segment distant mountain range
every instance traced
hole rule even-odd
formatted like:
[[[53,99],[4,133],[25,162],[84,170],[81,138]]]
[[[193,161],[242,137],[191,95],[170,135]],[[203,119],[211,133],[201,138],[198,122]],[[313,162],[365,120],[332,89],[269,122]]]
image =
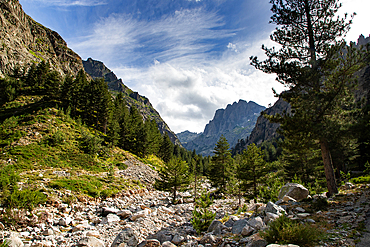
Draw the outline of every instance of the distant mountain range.
[[[261,111],[265,110],[265,107],[259,105],[252,101],[239,100],[239,102],[234,102],[231,106],[230,104],[224,109],[218,109],[215,114],[214,118],[205,126],[204,132],[198,134],[187,131],[176,134],[184,147],[189,150],[194,150],[199,154],[206,156],[213,154],[213,150],[221,135],[225,136],[231,148],[235,145],[239,139],[244,139],[249,136],[256,123]]]

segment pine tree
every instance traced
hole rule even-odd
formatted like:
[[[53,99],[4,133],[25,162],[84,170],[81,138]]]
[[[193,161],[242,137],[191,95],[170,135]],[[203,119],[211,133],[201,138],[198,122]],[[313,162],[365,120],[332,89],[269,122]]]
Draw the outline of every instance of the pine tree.
[[[160,169],[159,174],[160,179],[157,179],[155,183],[155,188],[160,190],[167,191],[171,191],[173,195],[172,202],[175,203],[177,191],[189,184],[188,167],[187,162],[183,161],[178,157],[173,157],[169,162],[165,163],[163,167]]]
[[[211,164],[209,178],[213,186],[218,187],[221,193],[222,192],[226,192],[226,187],[228,179],[229,181],[230,171],[230,166],[232,162],[231,153],[229,149],[229,145],[226,138],[222,135],[216,144],[214,151],[214,155],[212,158],[212,162]]]
[[[165,135],[162,136],[162,141],[160,145],[159,153],[159,157],[165,162],[169,162],[171,159],[173,155],[174,146],[171,141],[169,136],[166,132]]]
[[[269,59],[260,63],[256,57],[251,57],[252,63],[255,67],[267,73],[277,73],[277,80],[287,87],[289,91],[279,95],[292,106],[292,113],[270,119],[281,123],[282,131],[293,131],[305,133],[310,133],[312,138],[318,142],[320,146],[329,195],[337,193],[337,189],[330,149],[330,144],[334,138],[339,137],[341,127],[339,120],[343,115],[343,109],[347,109],[350,101],[350,93],[355,84],[353,73],[363,66],[365,61],[365,53],[351,46],[346,48],[344,41],[340,39],[349,29],[352,20],[346,22],[346,18],[334,18],[341,6],[337,0],[271,0],[273,14],[270,21],[278,26],[277,30],[270,36],[271,40],[276,42],[282,47],[278,50],[262,47]]]
[[[250,144],[244,152],[241,156],[241,160],[239,164],[237,174],[237,178],[241,180],[242,184],[241,186],[245,191],[249,188],[253,188],[253,195],[254,199],[258,200],[258,192],[257,187],[265,173],[265,162],[263,159],[263,154],[260,148],[259,148],[254,144]]]

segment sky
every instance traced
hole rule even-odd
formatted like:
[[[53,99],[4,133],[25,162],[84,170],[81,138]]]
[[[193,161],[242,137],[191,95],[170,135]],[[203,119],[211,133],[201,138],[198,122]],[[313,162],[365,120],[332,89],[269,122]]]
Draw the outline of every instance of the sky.
[[[101,61],[110,69],[131,89],[148,98],[164,120],[175,133],[187,130],[194,132],[202,132],[205,126],[213,117],[216,110],[240,100],[252,101],[267,107],[276,101],[272,88],[279,92],[285,89],[276,81],[274,75],[265,74],[250,65],[250,56],[257,56],[262,61],[265,56],[260,46],[274,47],[274,43],[269,40],[269,36],[275,27],[269,23],[271,13],[269,0],[89,0],[19,0],[25,12],[38,22],[47,27],[58,32],[72,49],[85,60],[90,58]],[[357,12],[350,30],[346,37],[347,41],[356,41],[361,33],[367,38],[370,34],[367,13],[370,8],[370,0],[342,0],[341,14]]]

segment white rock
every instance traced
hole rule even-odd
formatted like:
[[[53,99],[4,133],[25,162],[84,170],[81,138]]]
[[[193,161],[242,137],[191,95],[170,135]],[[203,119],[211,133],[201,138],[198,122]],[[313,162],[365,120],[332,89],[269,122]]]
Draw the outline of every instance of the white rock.
[[[117,211],[117,215],[123,218],[127,218],[131,216],[132,214],[133,213],[129,210],[123,210],[118,212]]]
[[[119,222],[120,221],[120,217],[114,214],[109,214],[105,217],[103,217],[102,221],[99,223],[103,224],[107,224],[115,222]]]
[[[97,247],[103,247],[105,246],[104,242],[97,238],[92,236],[89,236],[84,238],[79,241],[78,246]]]
[[[59,220],[59,225],[64,226],[68,226],[72,223],[73,219],[71,217],[67,216],[68,217],[64,217]]]

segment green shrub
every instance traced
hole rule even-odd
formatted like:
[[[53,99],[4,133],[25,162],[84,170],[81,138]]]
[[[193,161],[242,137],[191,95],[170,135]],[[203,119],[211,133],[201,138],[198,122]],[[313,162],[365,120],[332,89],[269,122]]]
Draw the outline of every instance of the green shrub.
[[[32,190],[28,189],[22,190],[15,189],[5,200],[5,205],[9,208],[27,209],[31,212],[35,207],[46,202],[47,196],[41,192],[37,190]]]
[[[350,181],[353,183],[358,184],[365,184],[370,183],[370,175],[366,175],[368,176],[363,176],[351,179]]]
[[[192,224],[194,228],[197,232],[199,234],[204,231],[206,231],[214,219],[215,219],[216,213],[212,213],[208,208],[213,202],[213,200],[211,199],[209,194],[207,194],[203,193],[200,198],[196,201],[194,210],[193,211],[193,217],[191,221]]]
[[[104,140],[94,135],[87,132],[83,132],[81,135],[80,141],[81,149],[86,153],[91,154],[89,155],[94,155],[98,153],[102,150],[102,141]]]
[[[268,229],[260,233],[261,237],[265,239],[269,244],[294,244],[298,245],[302,247],[307,247],[314,246],[317,241],[321,239],[322,233],[316,228],[310,225],[297,222],[290,219],[287,216],[283,215],[277,219],[269,224]]]

